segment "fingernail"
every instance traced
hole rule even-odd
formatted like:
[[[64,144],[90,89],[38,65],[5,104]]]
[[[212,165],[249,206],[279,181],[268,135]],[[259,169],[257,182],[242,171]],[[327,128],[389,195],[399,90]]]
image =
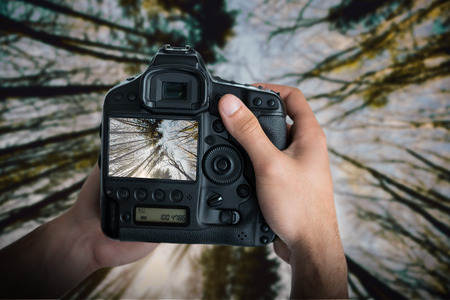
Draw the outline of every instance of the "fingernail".
[[[226,95],[222,100],[222,110],[225,115],[229,117],[230,116],[231,116],[241,107],[242,103],[240,99],[233,95]]]

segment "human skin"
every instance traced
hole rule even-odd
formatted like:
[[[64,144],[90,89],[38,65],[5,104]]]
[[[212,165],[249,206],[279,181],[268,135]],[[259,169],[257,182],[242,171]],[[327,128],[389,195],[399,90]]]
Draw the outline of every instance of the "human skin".
[[[24,237],[0,251],[0,264],[2,268],[1,279],[0,298],[59,298],[93,272],[101,268],[118,266],[133,262],[143,257],[152,251],[158,244],[113,241],[104,235],[100,227],[100,207],[99,200],[100,190],[99,169],[96,164],[85,182],[79,194],[75,205],[62,215],[49,222],[42,225]]]

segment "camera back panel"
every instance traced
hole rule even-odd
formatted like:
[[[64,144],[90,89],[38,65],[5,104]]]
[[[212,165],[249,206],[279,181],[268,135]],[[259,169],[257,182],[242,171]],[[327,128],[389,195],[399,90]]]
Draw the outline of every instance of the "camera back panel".
[[[176,67],[172,64],[152,66],[143,74],[129,78],[109,91],[105,97],[101,130],[102,147],[100,159],[101,173],[101,211],[102,229],[110,238],[131,241],[215,244],[249,246],[261,246],[272,242],[275,236],[261,214],[256,196],[254,174],[250,159],[244,150],[226,130],[219,116],[217,106],[221,96],[230,92],[241,98],[257,117],[270,140],[281,150],[286,146],[285,110],[279,96],[273,92],[211,77],[202,64],[201,57],[197,66],[183,65],[184,54],[174,54],[173,60],[164,55],[164,61],[179,61]],[[187,61],[191,64],[192,56]]]

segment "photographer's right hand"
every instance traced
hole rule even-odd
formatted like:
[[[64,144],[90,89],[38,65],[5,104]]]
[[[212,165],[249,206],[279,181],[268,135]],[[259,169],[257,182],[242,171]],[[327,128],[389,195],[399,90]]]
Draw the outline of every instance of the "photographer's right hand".
[[[289,147],[283,151],[279,151],[266,136],[254,114],[236,97],[229,94],[222,97],[219,104],[219,110],[224,124],[229,132],[244,148],[252,161],[255,172],[257,195],[262,212],[269,225],[278,236],[274,243],[275,253],[292,266],[292,287],[291,296],[295,298],[300,297],[339,298],[348,297],[347,286],[347,267],[339,233],[333,195],[332,182],[325,136],[305,98],[299,89],[284,86],[265,84],[257,84],[267,88],[279,92],[286,106],[287,112],[293,121],[292,127],[288,125],[288,134],[291,140]]]

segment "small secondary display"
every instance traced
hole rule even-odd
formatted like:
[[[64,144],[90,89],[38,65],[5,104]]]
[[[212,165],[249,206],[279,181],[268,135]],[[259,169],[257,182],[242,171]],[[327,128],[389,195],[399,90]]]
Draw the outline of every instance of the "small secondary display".
[[[135,221],[138,222],[161,223],[184,224],[187,222],[187,213],[186,209],[178,208],[162,208],[140,207],[136,207],[135,214]]]

